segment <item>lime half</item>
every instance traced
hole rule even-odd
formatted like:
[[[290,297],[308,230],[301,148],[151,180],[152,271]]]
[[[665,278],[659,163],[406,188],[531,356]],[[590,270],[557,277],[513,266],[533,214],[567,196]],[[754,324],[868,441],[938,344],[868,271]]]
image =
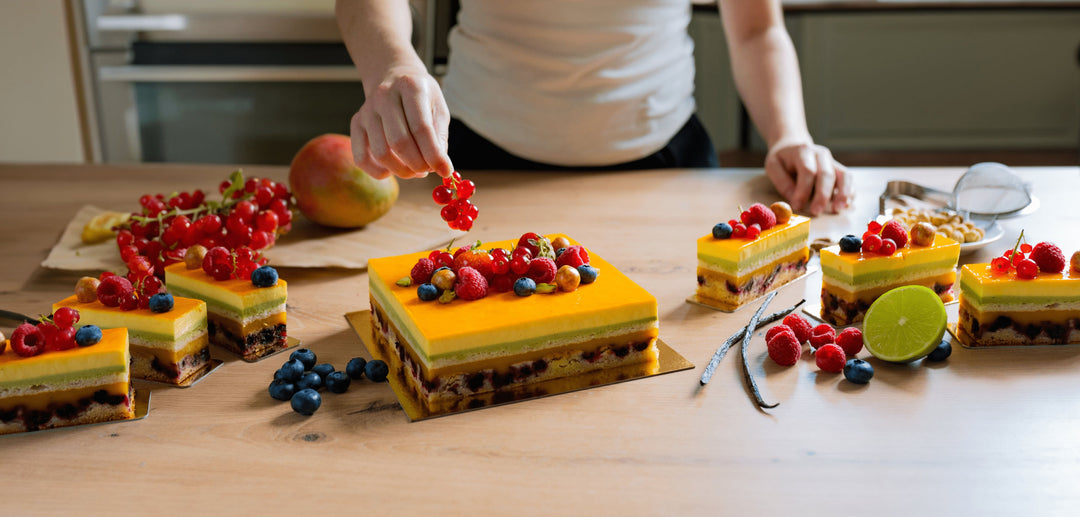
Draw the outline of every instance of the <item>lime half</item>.
[[[904,286],[886,292],[873,302],[865,314],[863,326],[864,347],[875,357],[889,362],[910,362],[926,356],[941,342],[946,328],[947,314],[940,297],[932,290],[923,286]]]

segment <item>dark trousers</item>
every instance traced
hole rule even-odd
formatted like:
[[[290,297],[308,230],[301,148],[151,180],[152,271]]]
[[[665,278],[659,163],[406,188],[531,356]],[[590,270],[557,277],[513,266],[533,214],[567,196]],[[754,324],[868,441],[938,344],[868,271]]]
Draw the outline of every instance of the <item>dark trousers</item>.
[[[511,154],[478,134],[458,119],[451,119],[449,128],[448,153],[455,167],[462,170],[500,169],[505,170],[574,170],[597,171],[672,168],[714,168],[719,166],[716,152],[705,129],[696,115],[692,115],[686,123],[662,149],[648,156],[628,162],[605,166],[581,167],[567,167],[537,162]]]

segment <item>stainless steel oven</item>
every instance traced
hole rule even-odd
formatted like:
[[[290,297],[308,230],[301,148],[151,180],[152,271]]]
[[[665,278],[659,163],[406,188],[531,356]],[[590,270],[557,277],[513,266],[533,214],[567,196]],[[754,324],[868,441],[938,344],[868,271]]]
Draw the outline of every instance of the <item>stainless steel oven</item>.
[[[85,103],[95,142],[95,162],[156,162],[286,164],[305,141],[324,132],[347,133],[350,117],[363,101],[362,87],[337,30],[332,0],[299,0],[265,3],[255,1],[206,2],[171,0],[71,0],[82,32]],[[445,32],[449,27],[449,2],[434,0],[410,0],[414,20],[413,43],[427,65],[436,72],[445,61]]]

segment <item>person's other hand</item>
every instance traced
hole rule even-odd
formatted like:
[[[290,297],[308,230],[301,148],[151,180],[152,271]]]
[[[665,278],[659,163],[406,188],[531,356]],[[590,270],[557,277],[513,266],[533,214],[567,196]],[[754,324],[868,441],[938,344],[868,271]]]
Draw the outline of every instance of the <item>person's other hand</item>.
[[[854,198],[853,177],[846,167],[836,161],[826,147],[807,142],[779,142],[770,149],[765,161],[765,173],[778,191],[790,204],[795,212],[806,208],[813,217],[825,212],[836,213],[849,207]]]
[[[391,69],[380,83],[370,88],[365,88],[366,101],[352,118],[350,126],[352,149],[356,165],[375,178],[380,179],[393,175],[403,178],[422,177],[433,171],[444,177],[453,173],[453,166],[447,153],[447,138],[450,115],[439,85],[425,69],[408,68]]]

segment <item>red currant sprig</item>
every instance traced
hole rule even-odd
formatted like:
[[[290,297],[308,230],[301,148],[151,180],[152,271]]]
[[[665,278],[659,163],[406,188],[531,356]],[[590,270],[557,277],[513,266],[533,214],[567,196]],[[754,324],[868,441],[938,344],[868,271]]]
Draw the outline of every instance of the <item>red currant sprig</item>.
[[[469,199],[475,192],[475,183],[467,179],[463,179],[459,173],[455,171],[449,176],[443,179],[443,183],[433,189],[432,198],[438,204],[443,206],[440,213],[441,218],[448,223],[449,228],[467,231],[471,229],[478,214],[478,208]]]
[[[1011,270],[1015,270],[1018,278],[1028,280],[1036,278],[1039,272],[1038,264],[1033,260],[1025,256],[1032,251],[1032,246],[1024,241],[1024,232],[1022,229],[1014,248],[1005,251],[1001,256],[997,257],[991,261],[991,271],[997,275],[1001,275],[1008,274]]]

